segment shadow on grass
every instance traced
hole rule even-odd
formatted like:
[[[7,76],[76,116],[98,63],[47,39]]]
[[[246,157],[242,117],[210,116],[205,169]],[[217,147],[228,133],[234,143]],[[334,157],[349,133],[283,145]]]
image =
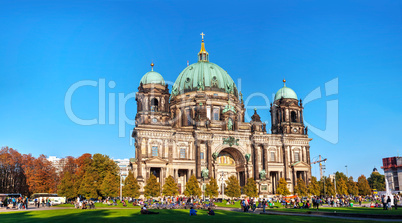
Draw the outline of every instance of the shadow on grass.
[[[91,210],[59,209],[61,210],[34,211],[10,212],[0,214],[0,223],[17,222],[38,222],[42,223],[49,222],[61,222],[78,223],[83,222],[87,223],[96,222],[116,222],[120,223],[125,222],[209,222],[248,222],[246,223],[255,222],[304,222],[325,221],[326,223],[335,222],[339,222],[340,219],[321,218],[292,216],[263,215],[247,213],[225,211],[219,210],[215,210],[216,216],[208,216],[206,210],[197,210],[198,216],[189,216],[189,210],[151,210],[161,213],[157,215],[140,215],[139,210],[129,209],[113,209]],[[342,222],[349,222],[346,220],[342,220]]]

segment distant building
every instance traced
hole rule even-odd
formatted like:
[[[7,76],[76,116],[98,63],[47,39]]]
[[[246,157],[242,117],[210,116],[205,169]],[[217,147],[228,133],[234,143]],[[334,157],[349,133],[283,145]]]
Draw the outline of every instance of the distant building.
[[[56,173],[58,173],[62,171],[64,164],[64,160],[61,158],[59,158],[55,156],[50,156],[46,159],[51,162],[53,167],[56,169]]]
[[[129,171],[131,168],[130,164],[130,160],[126,158],[127,159],[113,159],[114,162],[119,166],[119,170],[122,177],[122,181],[124,182],[125,178],[128,176],[129,172]]]
[[[383,166],[381,167],[384,171],[385,179],[389,180],[388,181],[389,186],[390,190],[395,191],[399,191],[402,186],[402,180],[401,182],[402,176],[402,157],[397,156],[399,157],[393,157],[383,158]]]

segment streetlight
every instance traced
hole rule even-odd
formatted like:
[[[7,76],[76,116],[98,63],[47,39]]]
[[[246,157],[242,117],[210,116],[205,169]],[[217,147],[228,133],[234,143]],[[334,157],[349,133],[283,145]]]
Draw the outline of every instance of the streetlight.
[[[345,165],[347,178],[348,178],[348,171],[347,167],[349,166]]]
[[[336,183],[336,173],[334,173],[334,179],[335,193],[335,198],[337,194]]]
[[[122,176],[120,171],[120,203],[122,200]]]

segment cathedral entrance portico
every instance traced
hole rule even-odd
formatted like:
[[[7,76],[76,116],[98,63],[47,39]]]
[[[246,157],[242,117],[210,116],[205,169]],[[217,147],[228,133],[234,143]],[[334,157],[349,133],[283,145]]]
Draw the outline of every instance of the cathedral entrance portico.
[[[246,163],[245,156],[236,148],[232,147],[228,147],[220,150],[216,160],[215,170],[216,172],[217,182],[219,187],[219,191],[221,191],[222,184],[226,185],[226,180],[231,176],[235,176],[239,180],[240,186],[244,186],[246,181]]]

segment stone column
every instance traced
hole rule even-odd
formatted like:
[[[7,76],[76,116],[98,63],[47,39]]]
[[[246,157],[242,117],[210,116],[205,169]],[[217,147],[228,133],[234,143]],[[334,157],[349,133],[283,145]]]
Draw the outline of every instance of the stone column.
[[[269,165],[268,149],[267,145],[263,144],[262,146],[264,154],[265,154],[265,170],[266,174],[268,174],[269,168],[268,164]],[[268,177],[267,178],[268,180]]]
[[[162,183],[161,186],[162,188],[165,183],[165,179],[167,178],[167,168],[165,167],[161,169],[163,170],[162,180],[163,185]]]
[[[196,152],[195,156],[196,162],[196,175],[197,179],[201,178],[201,167],[200,150],[200,143],[202,142],[197,141],[196,143],[195,141]]]
[[[161,148],[162,152],[161,150],[162,154],[161,152],[161,158],[166,158],[165,153],[166,147],[165,149],[166,145],[166,140],[163,140],[162,143],[162,150]]]
[[[187,172],[187,176],[185,181],[188,182],[189,179],[191,175],[190,174],[190,169],[188,169]]]
[[[213,163],[214,161],[213,166],[213,176],[217,181],[217,176],[216,163],[214,160]]]
[[[283,156],[284,172],[284,176],[282,176],[286,179],[284,180],[288,179],[287,172],[288,174],[288,167],[289,163],[287,150],[285,145],[284,144],[282,148],[283,150]]]
[[[212,142],[210,141],[209,140],[206,144],[207,148],[208,166],[209,174],[208,178],[210,179],[212,175],[212,164],[213,160],[212,155],[212,151],[211,146]]]
[[[164,168],[160,168],[160,172],[159,177],[160,175],[159,184],[160,182],[160,187],[162,187],[164,182]]]
[[[136,146],[137,166],[137,177],[139,180],[143,179],[142,172],[142,153],[141,149],[142,145],[142,141],[139,137],[138,139],[137,137],[135,145]]]
[[[253,160],[254,170],[254,174],[253,174],[255,179],[259,179],[259,167],[258,163],[259,159],[258,153],[257,146],[253,144],[252,146],[253,150]]]
[[[173,142],[171,141],[169,141],[168,146],[168,160],[170,164],[173,162]]]
[[[150,167],[146,167],[146,180],[149,179],[150,175]]]

